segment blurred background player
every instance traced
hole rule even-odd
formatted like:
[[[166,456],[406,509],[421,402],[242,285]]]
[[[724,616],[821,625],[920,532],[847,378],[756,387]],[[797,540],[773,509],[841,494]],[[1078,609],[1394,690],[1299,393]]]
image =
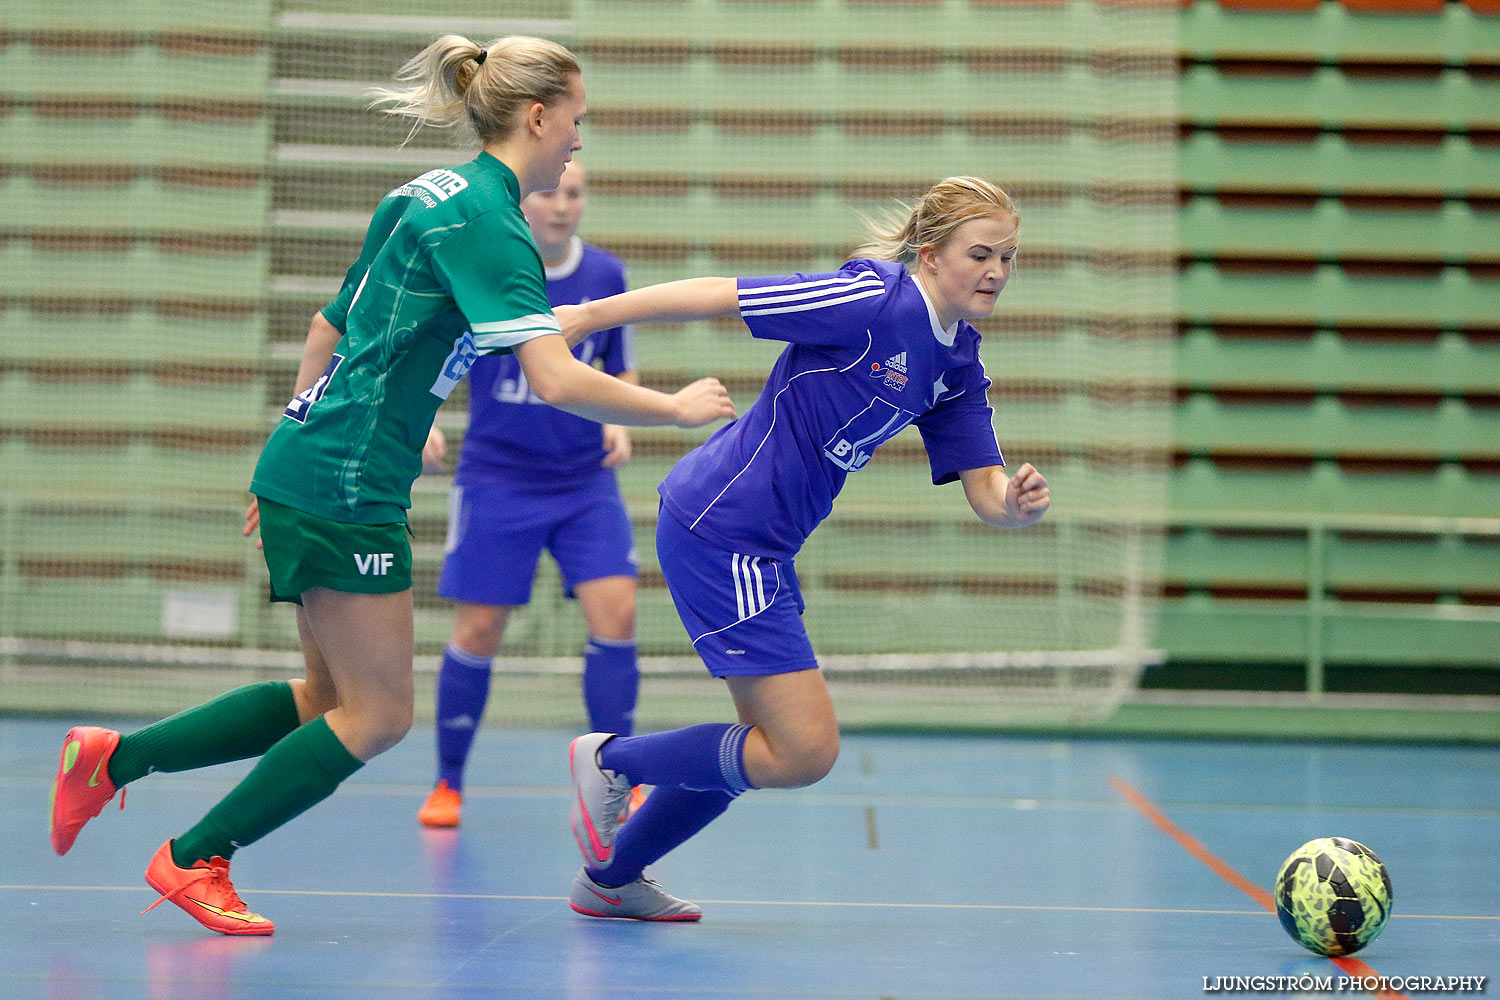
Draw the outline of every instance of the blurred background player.
[[[788,342],[755,405],[678,462],[661,484],[656,553],[677,609],[695,649],[713,675],[725,680],[738,712],[738,724],[713,723],[635,737],[596,732],[576,739],[569,751],[575,794],[570,824],[586,864],[573,881],[570,906],[587,916],[676,921],[697,921],[702,911],[643,877],[644,869],[723,813],[735,797],[752,788],[808,786],[826,775],[838,757],[839,733],[834,709],[804,625],[794,557],[814,528],[826,518],[848,475],[865,467],[877,447],[913,423],[921,433],[934,486],[959,480],[974,514],[992,527],[1025,527],[1042,517],[1051,500],[1046,480],[1028,463],[1008,476],[995,435],[978,333],[967,321],[990,315],[1012,271],[1019,238],[1019,215],[1006,193],[982,179],[954,176],[934,185],[904,219],[894,219],[837,272],[783,277],[700,278],[655,285],[557,312],[567,335],[629,323],[740,316],[754,336]],[[620,813],[633,784],[658,786],[623,826]]]
[[[306,679],[249,685],[127,735],[95,726],[74,727],[65,737],[53,793],[49,832],[55,853],[64,854],[120,787],[155,771],[174,772],[259,756],[256,766],[190,830],[160,846],[145,873],[150,886],[206,927],[228,935],[268,935],[275,926],[246,907],[229,879],[230,856],[319,803],[368,761],[403,739],[413,718],[413,618],[407,514],[427,435],[438,407],[480,354],[514,351],[538,395],[577,414],[603,421],[699,425],[733,413],[727,395],[714,379],[700,380],[672,396],[625,384],[579,362],[569,351],[546,298],[543,268],[519,204],[527,194],[556,187],[579,140],[586,99],[577,59],[557,43],[517,35],[481,45],[446,34],[409,61],[396,76],[406,86],[380,92],[390,111],[423,125],[471,127],[483,148],[469,163],[427,172],[387,194],[375,210],[362,248],[336,298],[313,317],[298,370],[296,392],[261,453],[251,485],[247,532],[259,525],[273,600],[297,603]]]
[[[613,470],[630,461],[631,442],[624,426],[593,422],[545,405],[513,357],[480,358],[471,369],[469,418],[450,498],[450,523],[438,595],[458,603],[452,636],[443,656],[437,687],[437,784],[417,815],[423,825],[448,828],[460,824],[464,770],[489,695],[492,665],[512,609],[529,603],[537,563],[544,548],[558,563],[567,596],[577,598],[587,629],[582,680],[583,696],[592,730],[630,734],[639,685],[635,640],[636,558],[629,519]],[[604,298],[627,290],[625,267],[617,257],[584,242],[576,233],[588,199],[585,170],[576,160],[568,165],[556,190],[533,193],[521,203],[545,267],[548,297],[554,306]],[[631,328],[618,327],[593,333],[573,347],[576,358],[626,382],[638,384]],[[434,428],[434,452],[441,449],[441,433]]]

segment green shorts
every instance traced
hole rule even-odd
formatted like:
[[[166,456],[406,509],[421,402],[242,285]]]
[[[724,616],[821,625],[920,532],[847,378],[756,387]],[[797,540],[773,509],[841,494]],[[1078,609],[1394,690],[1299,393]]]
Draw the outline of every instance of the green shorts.
[[[396,593],[411,588],[411,548],[405,522],[373,525],[340,522],[310,514],[258,497],[263,552],[270,576],[270,601],[301,604],[300,595],[310,588],[321,587],[347,593]]]

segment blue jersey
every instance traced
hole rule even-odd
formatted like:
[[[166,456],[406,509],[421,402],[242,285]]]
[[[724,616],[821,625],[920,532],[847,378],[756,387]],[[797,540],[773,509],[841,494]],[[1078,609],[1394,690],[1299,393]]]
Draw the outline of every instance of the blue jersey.
[[[560,485],[582,480],[599,473],[604,456],[601,424],[548,406],[532,392],[514,355],[478,358],[470,371],[469,421],[454,479],[459,485],[480,485],[514,480],[519,476]],[[556,268],[546,268],[546,292],[552,305],[575,304],[614,295],[627,290],[626,270],[620,259],[575,237],[567,259]],[[632,332],[627,326],[596,332],[578,344],[572,353],[586,364],[599,364],[606,373],[615,375],[636,369]]]
[[[855,259],[835,273],[738,279],[739,312],[755,337],[788,342],[758,399],[742,417],[720,429],[676,464],[659,488],[666,509],[694,533],[736,553],[782,559],[794,555],[830,510],[849,473],[862,469],[878,446],[913,422],[921,431],[934,485],[954,481],[962,470],[1005,464],[994,433],[977,331],[964,321],[944,330],[923,291],[900,263]]]

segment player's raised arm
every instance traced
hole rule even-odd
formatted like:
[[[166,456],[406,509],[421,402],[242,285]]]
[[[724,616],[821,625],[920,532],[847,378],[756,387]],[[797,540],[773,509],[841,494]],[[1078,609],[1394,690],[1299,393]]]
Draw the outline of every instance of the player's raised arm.
[[[700,277],[648,286],[575,306],[558,306],[554,311],[569,345],[574,345],[591,333],[624,325],[648,322],[686,322],[730,316],[739,316],[738,293],[735,279],[722,277]]]
[[[1029,526],[1041,518],[1050,505],[1050,492],[1045,478],[1029,463],[1025,463],[1010,477],[1001,466],[990,466],[962,471],[959,475],[970,506],[985,523],[997,528],[1017,528]]]

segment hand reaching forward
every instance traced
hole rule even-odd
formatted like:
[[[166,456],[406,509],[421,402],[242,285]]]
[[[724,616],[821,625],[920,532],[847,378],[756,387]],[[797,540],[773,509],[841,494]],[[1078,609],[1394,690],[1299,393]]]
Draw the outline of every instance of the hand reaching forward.
[[[734,406],[725,388],[716,378],[708,377],[691,383],[673,395],[676,404],[677,418],[673,421],[678,427],[689,428],[701,426],[721,418],[732,418],[736,415]]]
[[[1006,513],[1018,527],[1028,526],[1041,518],[1050,505],[1050,493],[1046,479],[1029,462],[1023,464],[1007,484],[1004,501]]]
[[[245,513],[245,525],[242,531],[242,535],[248,538],[258,530],[260,522],[258,503],[258,497],[252,495],[250,502]],[[261,539],[257,537],[256,542],[257,549],[263,549],[263,544]]]
[[[629,462],[632,456],[632,445],[626,426],[615,424],[604,424],[602,430],[602,438],[605,454],[601,464],[605,468],[620,468]]]
[[[445,471],[443,461],[447,452],[447,444],[445,434],[435,425],[429,430],[429,435],[422,452],[422,474],[433,474]]]

